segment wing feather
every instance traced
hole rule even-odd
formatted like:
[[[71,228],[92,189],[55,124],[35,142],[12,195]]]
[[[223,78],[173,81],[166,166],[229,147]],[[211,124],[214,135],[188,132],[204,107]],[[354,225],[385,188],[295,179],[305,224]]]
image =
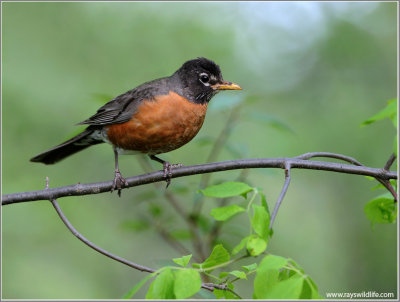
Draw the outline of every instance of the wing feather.
[[[157,95],[169,93],[168,84],[169,78],[162,78],[160,79],[145,83],[113,99],[104,105],[91,117],[79,123],[79,125],[84,124],[95,125],[97,126],[123,123],[130,120],[132,116],[137,112],[139,106],[143,100],[152,100]]]

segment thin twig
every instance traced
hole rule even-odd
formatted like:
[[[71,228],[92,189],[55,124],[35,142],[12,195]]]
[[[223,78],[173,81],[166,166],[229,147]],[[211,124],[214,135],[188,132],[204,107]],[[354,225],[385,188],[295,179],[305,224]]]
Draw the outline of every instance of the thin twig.
[[[242,299],[242,297],[234,291],[232,289],[228,288],[227,287],[227,291],[231,292],[233,294],[239,298],[240,299]]]
[[[205,283],[202,283],[202,288],[207,289],[211,291],[213,291],[213,289],[226,290],[228,289],[226,285],[224,284]]]
[[[204,285],[216,288],[216,289],[225,290],[230,292],[236,296],[240,299],[242,299],[242,297],[234,291],[232,289],[228,288],[227,284],[223,283],[224,284],[219,284],[218,287],[214,286],[218,284],[208,283],[203,283],[203,285]]]
[[[76,230],[63,213],[58,203],[55,199],[52,199],[51,202],[54,208],[63,222],[66,226],[72,233],[75,236],[85,244],[100,253],[110,258],[128,266],[140,271],[152,273],[156,270],[137,264],[115,255],[97,246],[91,242],[85,237]]]
[[[355,165],[364,167],[365,166],[355,159],[351,157],[340,154],[331,153],[327,152],[311,152],[296,157],[294,158],[303,159],[309,159],[315,157],[323,157],[334,158],[346,161]],[[394,189],[389,180],[381,178],[382,177],[375,177],[375,179],[379,182],[391,193],[394,198],[395,202],[397,202],[398,198],[397,194]],[[383,169],[385,171],[389,171],[390,168],[396,158],[394,154],[393,153],[385,165]]]
[[[291,167],[289,163],[288,162],[285,166],[285,181],[281,192],[275,205],[274,210],[271,216],[270,221],[269,229],[272,230],[273,224],[274,222],[280,206],[287,191],[290,183],[291,177]]]
[[[357,166],[363,166],[360,162],[353,158],[352,157],[340,154],[333,153],[327,152],[309,152],[296,157],[294,158],[306,160],[316,157],[323,157],[339,159],[344,161],[348,162]]]
[[[130,261],[118,256],[111,253],[97,246],[89,240],[76,230],[66,217],[62,211],[57,201],[54,198],[51,202],[54,208],[63,222],[70,231],[75,236],[85,244],[96,251],[110,258],[128,266],[137,270],[144,272],[153,273],[157,271],[154,269],[134,263]],[[227,290],[225,287],[217,284],[209,283],[202,283],[201,287],[212,292],[215,288],[223,290]]]
[[[243,159],[228,161],[218,162],[182,167],[173,169],[171,178],[176,178],[185,176],[238,169],[257,168],[280,168],[284,167],[286,163],[290,163],[291,168],[331,171],[341,173],[370,176],[382,179],[397,179],[397,172],[391,171],[385,171],[382,169],[328,162],[303,160],[295,158],[261,158],[257,159]],[[97,194],[110,191],[113,183],[112,181],[86,184],[78,184],[62,187],[43,190],[8,194],[2,195],[2,205],[14,204],[14,203],[56,199],[61,197],[72,196],[77,196]],[[164,171],[157,171],[150,173],[127,178],[128,184],[128,188],[156,182],[165,181]]]
[[[394,198],[395,202],[398,202],[398,195],[396,191],[394,189],[392,185],[389,180],[384,180],[377,178],[376,178],[385,188],[389,190]],[[385,171],[389,171],[390,168],[396,159],[396,157],[394,153],[393,152],[384,166],[383,170]]]
[[[391,155],[385,165],[384,168],[385,171],[389,171],[390,168],[396,159],[396,157],[394,153],[392,154]]]
[[[394,202],[398,202],[398,196],[392,185],[389,180],[383,180],[379,178],[375,178],[392,194],[392,195],[394,198]]]

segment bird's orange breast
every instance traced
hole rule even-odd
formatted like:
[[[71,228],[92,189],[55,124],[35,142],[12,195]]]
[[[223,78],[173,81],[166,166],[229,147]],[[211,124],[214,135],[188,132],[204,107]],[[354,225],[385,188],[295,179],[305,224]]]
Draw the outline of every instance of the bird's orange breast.
[[[168,152],[178,148],[189,142],[199,131],[203,124],[207,109],[207,104],[196,104],[171,91],[168,95],[157,96],[154,100],[144,100],[132,118],[132,119],[124,123],[107,126],[107,136],[111,143],[118,147],[127,150],[131,150],[149,154],[156,154]]]

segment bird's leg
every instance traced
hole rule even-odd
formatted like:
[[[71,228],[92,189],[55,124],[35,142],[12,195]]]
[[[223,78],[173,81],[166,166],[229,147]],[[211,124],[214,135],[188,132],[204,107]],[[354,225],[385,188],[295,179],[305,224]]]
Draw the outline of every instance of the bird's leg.
[[[167,184],[166,189],[170,185],[171,181],[172,173],[172,169],[174,168],[178,168],[184,166],[181,164],[170,164],[170,163],[159,158],[154,155],[149,155],[150,159],[151,159],[158,162],[163,164],[164,177],[165,177]]]
[[[118,158],[118,153],[116,149],[117,148],[114,148],[115,164],[115,175],[112,188],[111,187],[111,192],[113,192],[116,188],[118,191],[118,196],[121,197],[121,191],[122,185],[128,186],[128,183],[125,178],[123,178],[121,174],[119,169]]]

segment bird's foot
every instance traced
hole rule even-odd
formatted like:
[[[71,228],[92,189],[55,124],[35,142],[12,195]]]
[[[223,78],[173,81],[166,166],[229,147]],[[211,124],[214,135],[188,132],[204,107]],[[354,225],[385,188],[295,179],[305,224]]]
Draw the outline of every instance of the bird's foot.
[[[111,194],[116,188],[118,191],[118,196],[121,197],[121,192],[122,186],[128,186],[128,183],[125,178],[123,178],[119,170],[116,170],[115,172],[115,176],[113,182],[113,184],[111,188]]]
[[[182,164],[170,164],[169,162],[165,161],[163,163],[164,178],[165,177],[167,185],[166,186],[167,189],[171,182],[172,173],[172,169],[181,167],[184,165]]]

